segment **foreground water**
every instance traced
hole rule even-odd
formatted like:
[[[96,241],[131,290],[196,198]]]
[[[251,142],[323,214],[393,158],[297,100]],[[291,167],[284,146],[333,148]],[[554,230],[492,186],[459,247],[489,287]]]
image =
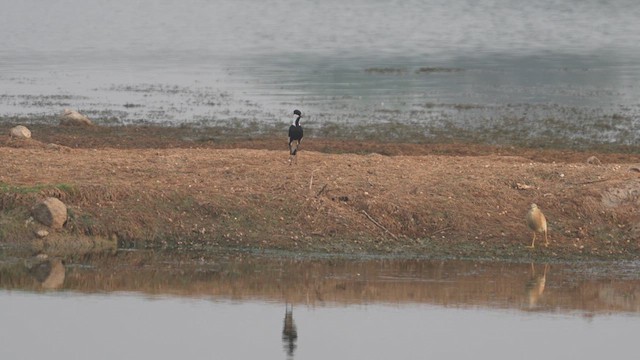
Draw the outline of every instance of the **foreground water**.
[[[242,359],[251,358],[375,358],[473,357],[490,359],[564,357],[593,359],[611,356],[618,358],[635,355],[635,337],[640,329],[640,263],[521,264],[417,259],[359,258],[335,258],[270,254],[139,251],[121,251],[109,254],[60,256],[44,259],[3,256],[0,260],[0,316],[2,320],[0,355],[4,358],[145,358],[168,359],[177,357]]]
[[[350,1],[187,1],[68,1],[63,3],[33,0],[9,3],[0,15],[0,117],[9,122],[50,122],[65,107],[78,108],[103,125],[140,123],[218,125],[245,123],[248,133],[262,131],[265,125],[286,123],[293,108],[303,108],[309,136],[327,134],[335,127],[364,126],[357,136],[420,141],[451,137],[468,137],[490,142],[572,143],[577,145],[594,143],[637,144],[640,124],[640,27],[640,3],[631,0],[495,1],[442,0],[393,2],[360,0]],[[407,125],[396,131],[370,129],[380,124]]]
[[[414,359],[431,357],[446,358],[505,359],[575,358],[592,359],[633,357],[636,353],[635,339],[640,328],[639,317],[611,314],[589,318],[574,314],[521,313],[510,311],[433,306],[428,304],[394,305],[371,304],[359,306],[295,306],[292,314],[297,336],[290,347],[288,338],[283,341],[285,305],[263,302],[240,302],[193,300],[167,298],[153,299],[130,295],[39,295],[0,291],[0,306],[3,320],[1,356],[5,359],[32,358],[64,359],[73,358],[107,359],[124,358],[172,359],[178,358],[271,359],[296,358],[302,359],[353,358],[385,359],[394,358]]]

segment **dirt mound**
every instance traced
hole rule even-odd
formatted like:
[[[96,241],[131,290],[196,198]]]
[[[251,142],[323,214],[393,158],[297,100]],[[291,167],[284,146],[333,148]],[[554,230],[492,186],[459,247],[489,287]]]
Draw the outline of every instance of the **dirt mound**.
[[[202,148],[78,148],[65,152],[39,147],[0,147],[0,157],[6,160],[0,164],[0,242],[30,239],[34,233],[24,231],[25,209],[44,197],[57,196],[69,206],[69,219],[64,227],[68,233],[119,239],[120,246],[213,247],[222,246],[331,252],[371,252],[462,257],[468,256],[525,258],[535,256],[624,258],[640,255],[637,190],[640,183],[637,173],[629,171],[630,164],[609,162],[616,154],[598,154],[601,166],[587,164],[585,155],[577,161],[569,160],[576,153],[555,157],[555,162],[537,161],[521,156],[499,155],[461,155],[470,149],[463,146],[452,155],[429,154],[385,156],[378,154],[326,153],[309,150],[313,139],[304,144],[297,165],[288,165],[286,142],[280,142],[278,151],[232,147],[228,149]],[[528,250],[532,234],[524,221],[531,202],[537,203],[548,219],[551,247]]]

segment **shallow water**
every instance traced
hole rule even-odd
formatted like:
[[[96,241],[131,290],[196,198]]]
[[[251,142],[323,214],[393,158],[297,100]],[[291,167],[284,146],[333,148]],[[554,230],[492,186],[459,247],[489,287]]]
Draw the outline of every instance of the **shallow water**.
[[[33,358],[43,356],[55,359],[82,357],[101,358],[268,358],[422,358],[426,355],[442,357],[523,358],[574,356],[588,359],[606,356],[623,357],[636,353],[633,338],[640,328],[640,263],[521,264],[418,259],[350,258],[221,252],[120,251],[112,254],[54,256],[45,261],[64,260],[64,267],[42,266],[42,260],[4,255],[0,260],[0,316],[2,320],[0,355],[4,358]]]
[[[184,4],[171,1],[67,1],[63,3],[32,0],[7,4],[0,19],[0,117],[20,116],[23,122],[49,121],[65,107],[79,108],[101,124],[143,123],[221,125],[242,121],[257,124],[287,122],[293,108],[301,108],[307,115],[305,122],[310,136],[333,124],[351,126],[359,124],[406,123],[415,128],[408,140],[423,141],[469,131],[485,141],[503,143],[529,140],[535,143],[571,139],[578,143],[636,144],[640,117],[640,25],[640,3],[631,0],[601,1],[594,0],[496,1],[443,0],[394,2],[361,0],[349,1],[190,1]],[[402,135],[385,132],[371,136],[392,138]]]

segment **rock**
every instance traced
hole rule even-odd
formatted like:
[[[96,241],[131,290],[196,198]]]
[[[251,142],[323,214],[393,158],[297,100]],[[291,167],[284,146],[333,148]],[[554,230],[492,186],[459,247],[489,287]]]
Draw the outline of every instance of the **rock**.
[[[594,156],[592,156],[588,158],[587,161],[588,164],[600,166],[601,165],[601,161],[596,157]]]
[[[93,124],[90,119],[86,116],[74,110],[70,109],[64,109],[63,113],[59,116],[60,120],[60,125],[73,126],[92,126]]]
[[[66,146],[56,144],[52,143],[50,143],[45,146],[46,150],[50,150],[64,152],[71,152],[72,149]]]
[[[515,188],[519,190],[529,190],[535,188],[532,186],[527,184],[517,183],[516,182]]]
[[[36,230],[35,235],[39,238],[44,238],[48,236],[49,234],[49,232],[47,230],[41,229],[37,231]]]
[[[65,204],[57,198],[49,197],[35,206],[32,211],[33,217],[39,222],[54,229],[61,229],[66,221],[67,219],[67,208]]]
[[[30,130],[26,127],[21,125],[20,125],[13,127],[10,131],[10,135],[12,138],[27,139],[31,138],[31,134]]]
[[[98,254],[115,253],[118,247],[118,243],[117,239],[90,235],[75,234],[70,237],[68,233],[62,232],[50,233],[46,238],[40,239],[36,238],[31,240],[30,244],[30,250],[35,253],[40,253],[45,252],[52,256],[76,256],[88,254]]]
[[[640,204],[640,183],[638,183],[636,179],[630,179],[627,181],[616,185],[602,192],[601,199],[603,205],[608,208],[616,208],[622,206],[629,206],[638,207]]]

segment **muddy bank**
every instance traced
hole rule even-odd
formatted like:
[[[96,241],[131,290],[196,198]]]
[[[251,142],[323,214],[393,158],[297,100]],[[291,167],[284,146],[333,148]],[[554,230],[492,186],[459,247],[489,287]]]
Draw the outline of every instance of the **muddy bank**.
[[[596,155],[604,163],[636,163],[640,157],[640,147],[620,145],[614,143],[594,144],[564,140],[552,143],[542,140],[530,142],[518,142],[514,144],[490,145],[472,133],[462,134],[456,130],[436,138],[424,138],[418,130],[402,125],[389,125],[370,125],[353,128],[334,127],[331,131],[315,131],[305,130],[304,150],[324,153],[351,154],[366,154],[375,153],[386,156],[407,155],[435,155],[474,156],[491,155],[518,156],[539,162],[584,162],[589,156]],[[162,149],[177,148],[248,149],[281,151],[286,148],[286,129],[290,124],[253,126],[239,122],[224,126],[208,127],[122,126],[67,127],[54,125],[28,124],[34,139],[43,144],[53,143],[73,148]],[[8,133],[13,124],[18,124],[20,119],[4,119],[0,124],[0,140]],[[401,127],[403,136],[392,141],[388,135],[391,127]],[[54,118],[46,121],[57,125],[58,120]],[[365,126],[370,133],[375,128],[373,136],[364,131]],[[21,145],[7,144],[14,147]]]
[[[122,247],[278,249],[297,252],[367,254],[376,253],[409,256],[526,260],[531,259],[628,259],[640,256],[640,184],[634,151],[600,153],[554,149],[545,150],[466,144],[409,144],[341,141],[306,138],[296,166],[287,164],[286,140],[273,138],[195,141],[184,134],[191,129],[121,128],[77,128],[42,127],[33,131],[33,140],[19,141],[0,136],[0,225],[0,241],[6,244],[29,244],[41,226],[29,220],[31,207],[42,197],[55,196],[69,207],[69,220],[55,237],[89,236],[115,240]],[[551,241],[549,248],[527,249],[532,236],[523,219],[531,202],[536,202],[548,217]],[[602,164],[587,164],[586,159],[595,154]]]

